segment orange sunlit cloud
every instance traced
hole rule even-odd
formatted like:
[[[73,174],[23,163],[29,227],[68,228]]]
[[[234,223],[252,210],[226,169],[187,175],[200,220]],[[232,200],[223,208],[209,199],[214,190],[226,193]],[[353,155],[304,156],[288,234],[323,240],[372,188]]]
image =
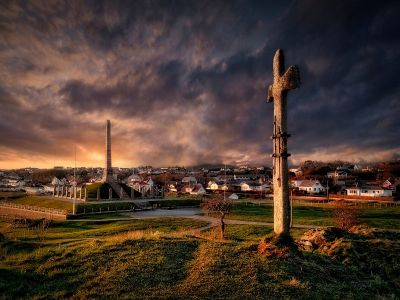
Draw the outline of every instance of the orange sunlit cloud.
[[[107,118],[112,121],[113,165],[124,167],[143,165],[192,165],[204,163],[270,164],[273,104],[265,103],[266,88],[272,79],[272,56],[277,47],[286,49],[287,65],[298,63],[303,84],[300,89],[289,93],[288,102],[289,148],[292,163],[297,164],[306,159],[364,161],[395,159],[400,157],[400,126],[396,64],[400,51],[392,42],[391,21],[396,20],[389,5],[360,12],[347,5],[355,25],[349,25],[346,16],[336,14],[322,5],[290,3],[252,3],[219,2],[209,6],[195,2],[175,3],[172,10],[168,3],[157,5],[152,2],[105,2],[93,3],[68,1],[41,3],[33,1],[21,2],[12,1],[2,4],[0,11],[0,168],[73,166],[75,146],[78,166],[102,166],[104,157],[104,125]],[[343,11],[344,3],[336,3],[336,11]]]

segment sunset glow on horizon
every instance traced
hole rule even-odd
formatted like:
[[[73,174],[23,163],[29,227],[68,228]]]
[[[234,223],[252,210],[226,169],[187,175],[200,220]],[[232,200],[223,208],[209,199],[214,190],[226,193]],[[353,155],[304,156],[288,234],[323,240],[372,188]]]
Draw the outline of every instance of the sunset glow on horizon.
[[[355,162],[380,161],[400,158],[400,113],[397,63],[400,55],[398,39],[395,29],[397,2],[382,6],[372,4],[360,11],[357,2],[334,2],[329,6],[316,1],[281,1],[273,4],[264,2],[228,2],[186,1],[170,2],[132,1],[128,2],[40,1],[19,2],[11,1],[0,4],[0,169],[31,167],[50,168],[57,166],[75,166],[74,151],[76,146],[77,165],[99,167],[104,165],[104,126],[107,119],[112,121],[112,145],[113,167],[130,167],[142,165],[164,166],[179,165],[189,166],[206,163],[271,165],[272,106],[265,101],[267,87],[272,81],[272,56],[277,47],[285,49],[288,63],[298,63],[302,76],[302,87],[288,98],[290,162],[295,165],[307,159],[324,161],[343,160]]]

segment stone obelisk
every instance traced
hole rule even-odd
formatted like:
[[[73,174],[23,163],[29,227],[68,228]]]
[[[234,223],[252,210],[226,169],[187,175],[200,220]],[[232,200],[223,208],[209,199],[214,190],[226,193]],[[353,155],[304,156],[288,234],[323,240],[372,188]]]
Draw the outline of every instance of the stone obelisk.
[[[289,235],[290,225],[290,206],[289,197],[288,166],[287,159],[290,155],[287,149],[287,140],[290,135],[287,132],[287,94],[289,90],[298,88],[300,84],[300,78],[298,66],[290,66],[285,73],[284,56],[283,50],[278,49],[274,55],[273,64],[273,83],[269,86],[267,100],[269,102],[274,102],[274,109],[273,132],[272,138],[273,142],[273,179],[274,201],[274,232],[278,235]]]
[[[106,145],[105,162],[105,166],[104,168],[102,181],[104,182],[108,182],[112,181],[113,177],[112,167],[111,160],[111,124],[110,120],[107,120],[106,125],[106,140],[105,147]]]

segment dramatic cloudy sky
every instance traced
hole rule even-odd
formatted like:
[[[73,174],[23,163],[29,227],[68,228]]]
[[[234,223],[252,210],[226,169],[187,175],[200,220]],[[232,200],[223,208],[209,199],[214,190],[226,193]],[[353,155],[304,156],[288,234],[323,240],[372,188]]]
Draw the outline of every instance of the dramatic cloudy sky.
[[[101,166],[104,158],[104,131],[106,118],[112,120],[113,154],[114,165],[127,167],[145,164],[160,165],[191,165],[201,163],[270,163],[273,104],[265,102],[266,89],[272,80],[272,57],[277,48],[285,49],[287,65],[296,64],[301,68],[302,87],[290,93],[288,101],[290,138],[289,145],[293,164],[306,159],[327,160],[384,160],[400,157],[400,68],[399,1],[199,1],[151,1],[0,1],[0,169],[26,166],[49,167],[56,165],[73,165],[75,144],[79,166]]]

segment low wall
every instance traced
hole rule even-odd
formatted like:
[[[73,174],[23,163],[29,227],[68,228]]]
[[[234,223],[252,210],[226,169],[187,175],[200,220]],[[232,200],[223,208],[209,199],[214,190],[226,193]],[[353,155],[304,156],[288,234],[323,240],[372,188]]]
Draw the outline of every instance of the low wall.
[[[22,218],[33,219],[43,219],[43,218],[51,220],[67,220],[67,212],[62,210],[40,207],[36,207],[24,205],[20,205],[7,203],[0,203],[0,215],[13,216]]]

